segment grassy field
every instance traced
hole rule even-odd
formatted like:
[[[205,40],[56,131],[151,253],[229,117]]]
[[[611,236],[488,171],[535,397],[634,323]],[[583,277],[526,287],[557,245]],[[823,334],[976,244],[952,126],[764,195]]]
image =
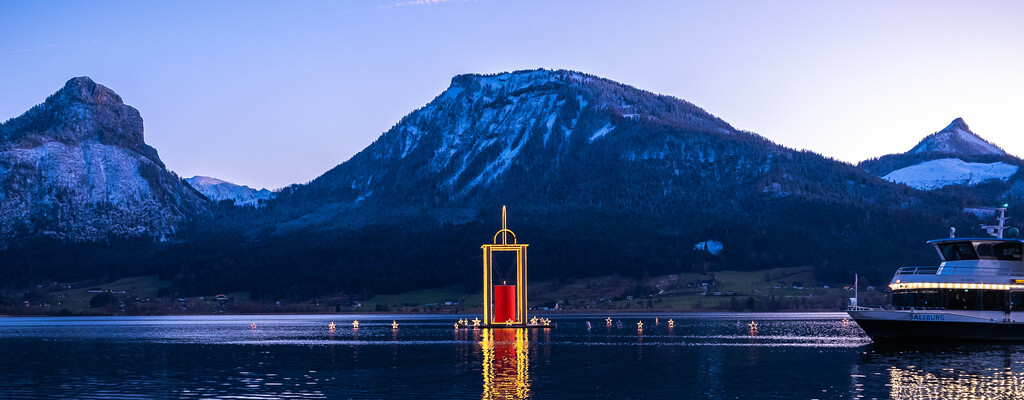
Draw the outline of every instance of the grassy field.
[[[749,272],[735,271],[723,271],[706,274],[677,274],[641,279],[612,276],[593,277],[569,280],[548,280],[529,283],[530,308],[554,308],[556,304],[562,309],[593,310],[641,310],[648,309],[681,310],[750,310],[765,311],[791,309],[837,310],[845,306],[847,297],[852,297],[852,292],[842,288],[825,288],[815,280],[812,267],[792,267]],[[398,311],[471,311],[480,309],[482,301],[481,292],[469,293],[459,292],[455,286],[446,288],[418,290],[406,293],[377,296],[363,303],[366,310],[383,309]],[[460,300],[461,304],[445,307],[443,302]],[[794,288],[794,284],[798,285],[804,289]]]
[[[618,276],[606,276],[564,280],[547,280],[531,282],[528,288],[531,308],[604,311],[681,310],[766,311],[789,310],[837,310],[843,308],[852,292],[842,288],[826,288],[816,281],[811,267],[792,267],[749,272],[723,271],[700,274],[692,273],[667,275],[641,279]],[[169,287],[172,283],[160,281],[155,275],[122,279],[105,283],[75,283],[69,288],[62,286],[39,288],[39,294],[26,307],[19,302],[16,308],[6,312],[20,314],[97,314],[126,313],[131,314],[294,313],[366,312],[381,311],[404,312],[479,312],[482,307],[481,290],[470,292],[462,285],[375,296],[357,305],[342,294],[301,303],[253,302],[248,292],[228,293],[231,301],[216,301],[212,295],[185,298],[157,297],[160,289]],[[93,307],[90,301],[99,294],[96,289],[112,300],[102,307]],[[884,293],[873,292],[874,297],[884,301]]]
[[[158,289],[170,286],[170,282],[162,282],[155,276],[138,277],[126,278],[104,284],[88,285],[88,287],[80,287],[74,286],[69,289],[62,289],[48,293],[46,297],[49,301],[50,306],[58,309],[65,309],[72,313],[90,312],[90,300],[98,293],[90,293],[89,289],[99,289],[117,294],[121,292],[134,297],[157,299]]]

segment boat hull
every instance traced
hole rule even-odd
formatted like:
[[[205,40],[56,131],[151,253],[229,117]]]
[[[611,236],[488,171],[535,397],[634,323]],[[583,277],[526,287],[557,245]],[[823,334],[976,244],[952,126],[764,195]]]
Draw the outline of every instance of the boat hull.
[[[873,341],[899,341],[916,340],[939,341],[1024,341],[1024,322],[1004,322],[1002,313],[998,313],[999,319],[994,318],[996,314],[989,318],[979,315],[965,315],[937,312],[920,312],[916,313],[889,311],[848,311],[850,315]]]

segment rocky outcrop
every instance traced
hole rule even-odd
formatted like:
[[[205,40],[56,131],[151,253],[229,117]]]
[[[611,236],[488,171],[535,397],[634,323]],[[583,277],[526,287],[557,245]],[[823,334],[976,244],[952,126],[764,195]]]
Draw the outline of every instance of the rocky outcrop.
[[[206,211],[207,200],[165,167],[156,150],[144,143],[142,118],[138,110],[124,103],[119,95],[86,77],[70,79],[63,88],[29,111],[0,125],[0,246],[39,236],[75,241],[93,241],[119,237],[163,236],[173,232],[182,223]]]

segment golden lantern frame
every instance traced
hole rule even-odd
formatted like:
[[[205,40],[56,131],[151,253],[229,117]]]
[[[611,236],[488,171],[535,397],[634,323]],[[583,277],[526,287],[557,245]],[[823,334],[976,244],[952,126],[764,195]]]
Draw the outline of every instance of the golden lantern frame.
[[[504,327],[527,326],[527,250],[528,244],[519,244],[515,233],[507,228],[507,220],[506,207],[502,206],[502,228],[494,236],[491,244],[485,244],[481,246],[483,254],[483,297],[484,319],[485,326]],[[515,253],[516,263],[516,277],[515,288],[516,300],[515,321],[494,321],[494,304],[492,304],[494,287],[493,276],[493,253],[508,252]],[[508,241],[510,235],[512,239],[511,245]],[[499,244],[499,235],[502,239]]]

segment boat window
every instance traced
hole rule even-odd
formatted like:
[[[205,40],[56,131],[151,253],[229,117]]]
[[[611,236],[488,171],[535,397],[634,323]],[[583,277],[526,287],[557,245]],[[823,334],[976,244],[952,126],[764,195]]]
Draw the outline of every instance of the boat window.
[[[955,243],[945,243],[937,245],[945,261],[972,260],[978,259],[978,256],[970,242],[959,242]]]
[[[976,249],[979,258],[982,259],[1017,261],[1021,261],[1021,244],[1010,242],[982,242],[977,244]]]
[[[1006,304],[1006,291],[998,290],[984,290],[982,294],[982,309],[989,311],[1002,311]]]
[[[1024,311],[1024,293],[999,290],[950,289],[942,289],[938,290],[906,290],[894,291],[892,295],[892,303],[893,307],[906,308],[941,309],[978,311],[982,310],[993,311],[1004,311],[1008,305],[1012,311]]]
[[[1010,292],[1010,299],[1009,304],[1012,311],[1024,311],[1024,293],[1020,292]]]
[[[1022,243],[999,243],[994,246],[994,251],[996,258],[1000,260],[1021,261],[1022,259]]]
[[[946,298],[946,308],[954,310],[980,310],[982,305],[980,291],[976,290],[958,289],[947,291]]]

